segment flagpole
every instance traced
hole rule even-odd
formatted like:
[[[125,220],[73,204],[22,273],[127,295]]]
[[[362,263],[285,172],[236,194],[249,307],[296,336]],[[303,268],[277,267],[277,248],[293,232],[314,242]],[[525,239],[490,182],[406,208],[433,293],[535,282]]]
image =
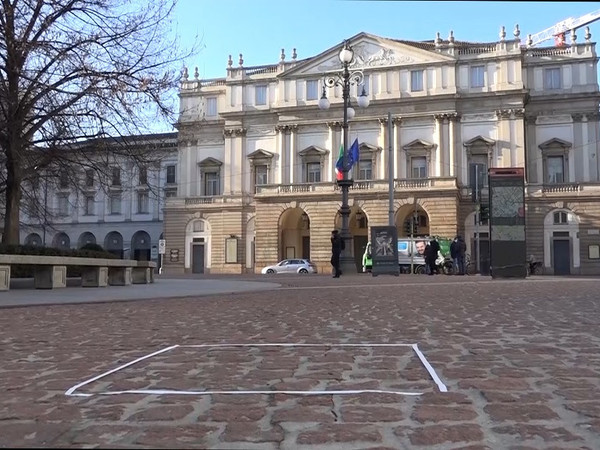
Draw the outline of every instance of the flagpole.
[[[349,202],[349,190],[354,181],[349,177],[350,166],[349,161],[349,149],[348,120],[354,116],[354,110],[350,105],[350,84],[363,84],[364,77],[361,71],[350,72],[350,66],[354,61],[354,52],[346,39],[339,53],[339,58],[342,65],[341,73],[324,77],[323,95],[319,102],[319,108],[324,110],[328,109],[330,105],[326,95],[325,87],[342,86],[343,108],[342,138],[343,146],[341,174],[341,179],[336,179],[342,193],[341,205],[339,212],[341,219],[341,225],[340,236],[344,243],[344,248],[340,256],[340,267],[343,273],[356,273],[358,269],[352,254],[352,238],[349,228],[350,207]],[[357,98],[357,102],[360,107],[368,107],[369,101],[363,85],[362,94]]]

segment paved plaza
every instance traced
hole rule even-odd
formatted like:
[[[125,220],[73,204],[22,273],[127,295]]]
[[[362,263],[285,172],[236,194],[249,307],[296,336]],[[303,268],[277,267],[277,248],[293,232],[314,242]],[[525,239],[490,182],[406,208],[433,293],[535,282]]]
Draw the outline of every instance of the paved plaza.
[[[0,447],[200,448],[225,449],[599,449],[600,439],[600,279],[539,277],[522,280],[493,280],[476,276],[373,276],[357,274],[336,279],[323,275],[184,278],[179,280],[157,279],[155,285],[112,288],[69,288],[53,291],[30,290],[27,286],[0,293],[0,334]]]

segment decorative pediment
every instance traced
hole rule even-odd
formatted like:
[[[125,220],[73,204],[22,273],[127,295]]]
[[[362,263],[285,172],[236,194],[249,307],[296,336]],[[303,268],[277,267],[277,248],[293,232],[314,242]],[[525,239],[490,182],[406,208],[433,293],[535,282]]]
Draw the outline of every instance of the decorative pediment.
[[[361,142],[359,146],[359,152],[361,153],[366,152],[375,153],[381,151],[381,148],[377,146],[365,142]]]
[[[432,63],[438,61],[452,61],[452,57],[393,40],[362,32],[347,40],[354,51],[354,60],[350,65],[351,70],[407,65]],[[327,50],[312,58],[307,59],[290,70],[283,73],[280,77],[315,75],[322,76],[325,72],[340,71],[342,67],[339,58],[339,54],[342,44],[340,44]]]
[[[435,147],[435,144],[426,141],[421,139],[415,139],[403,147],[404,150],[408,152],[413,151],[429,151]]]
[[[539,145],[539,148],[544,152],[562,152],[567,153],[572,146],[572,143],[563,140],[558,138],[553,138],[547,141],[546,141]]]
[[[497,141],[479,135],[463,143],[466,148],[468,156],[476,154],[491,155],[493,147]]]
[[[222,164],[222,162],[214,158],[210,157],[207,158],[198,163],[198,166],[205,168],[206,167],[220,167]]]
[[[484,137],[480,135],[479,135],[467,141],[462,144],[466,147],[492,147],[495,143],[496,141],[492,139]]]
[[[268,159],[272,159],[274,155],[274,154],[268,151],[262,149],[258,149],[253,152],[247,155],[247,158],[251,160]]]
[[[310,146],[298,152],[298,155],[302,157],[313,156],[319,156],[319,157],[327,155],[329,152],[328,150],[315,146]]]

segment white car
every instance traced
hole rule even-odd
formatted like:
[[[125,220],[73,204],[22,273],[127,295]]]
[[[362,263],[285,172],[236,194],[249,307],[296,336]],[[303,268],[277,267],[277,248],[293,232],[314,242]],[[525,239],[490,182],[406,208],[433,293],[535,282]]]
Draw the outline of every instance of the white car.
[[[277,264],[272,266],[268,266],[262,269],[260,273],[264,274],[287,273],[297,273],[301,274],[312,273],[317,273],[317,268],[313,263],[307,259],[286,259],[281,261]]]

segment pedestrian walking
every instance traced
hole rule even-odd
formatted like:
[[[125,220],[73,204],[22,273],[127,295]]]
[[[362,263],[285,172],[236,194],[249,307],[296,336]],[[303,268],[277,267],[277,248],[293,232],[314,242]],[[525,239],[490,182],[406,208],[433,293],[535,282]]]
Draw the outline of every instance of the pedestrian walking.
[[[332,253],[331,260],[331,264],[333,268],[333,278],[339,278],[342,274],[340,267],[340,258],[341,252],[345,249],[345,245],[344,241],[339,234],[337,230],[333,230],[331,234]]]

